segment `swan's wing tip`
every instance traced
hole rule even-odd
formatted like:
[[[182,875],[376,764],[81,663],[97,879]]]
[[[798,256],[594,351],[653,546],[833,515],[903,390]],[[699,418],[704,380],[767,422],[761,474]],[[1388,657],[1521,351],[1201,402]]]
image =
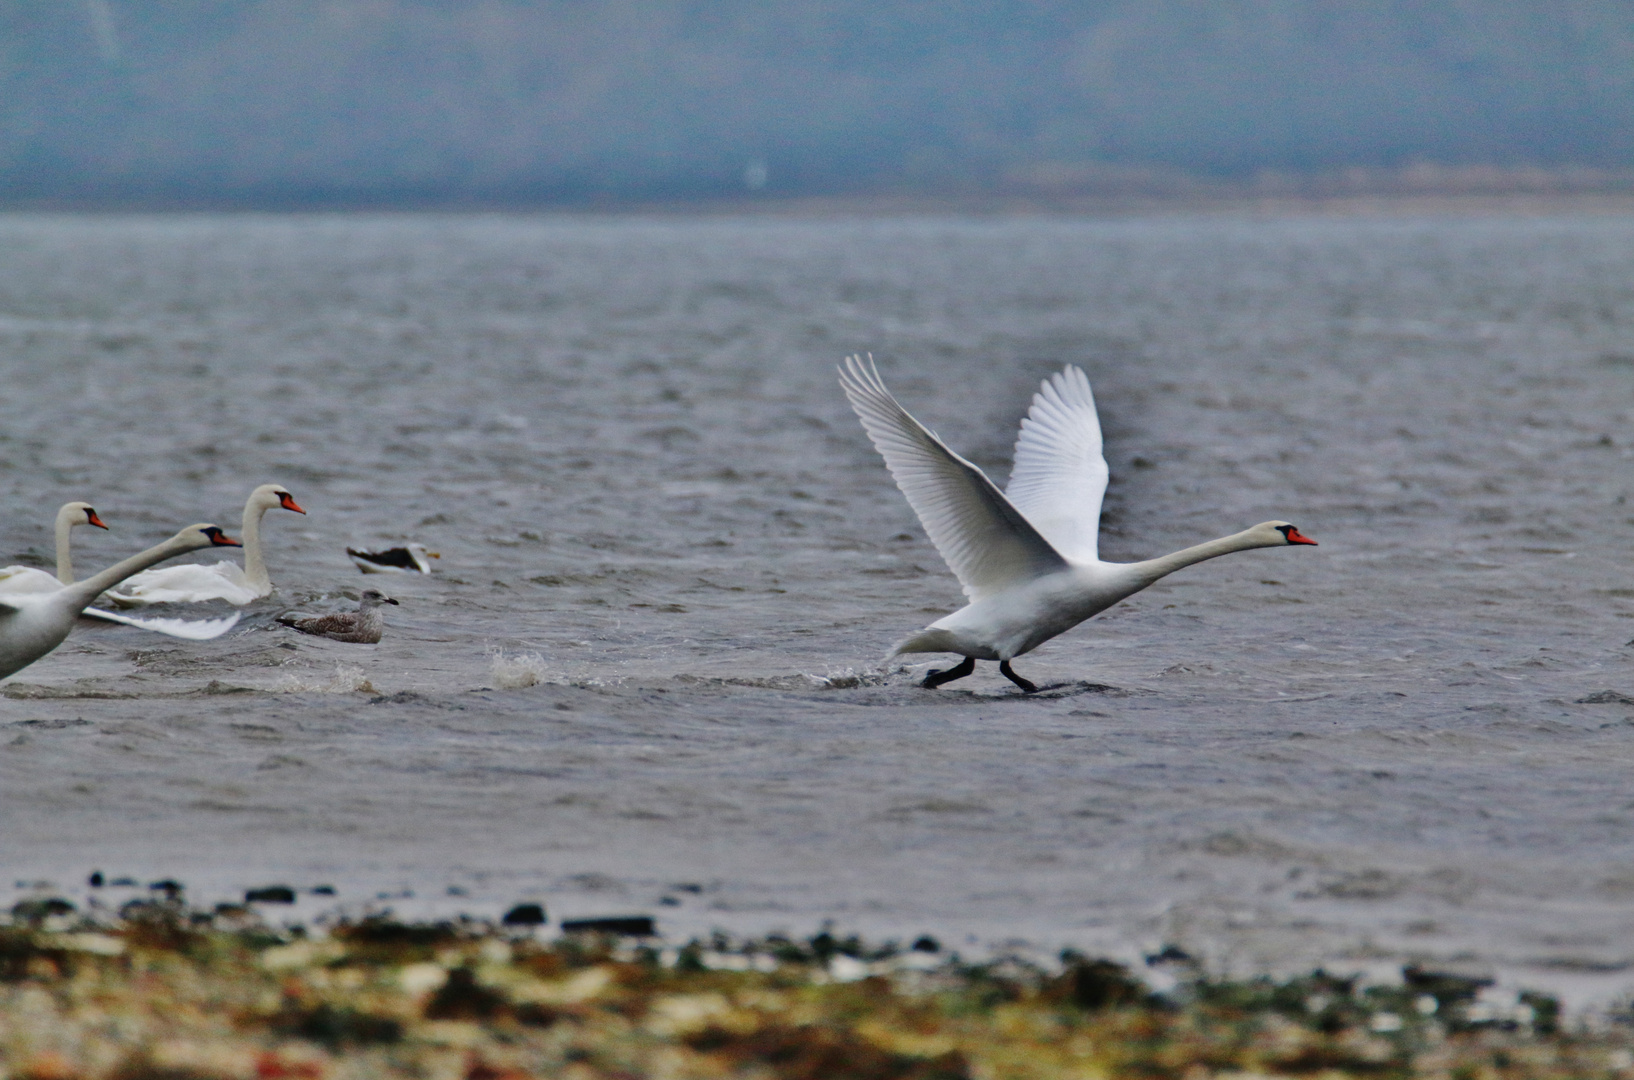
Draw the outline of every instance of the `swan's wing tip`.
[[[187,640],[209,640],[222,636],[237,624],[242,615],[237,612],[216,619],[202,620],[190,620],[175,618],[140,619],[96,608],[85,608],[83,614],[95,618]]]

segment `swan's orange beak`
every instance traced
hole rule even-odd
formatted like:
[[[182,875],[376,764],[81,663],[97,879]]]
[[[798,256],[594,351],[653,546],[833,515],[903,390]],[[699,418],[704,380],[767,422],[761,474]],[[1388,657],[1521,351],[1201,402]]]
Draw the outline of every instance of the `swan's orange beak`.
[[[1287,540],[1289,544],[1302,544],[1314,546],[1318,546],[1316,541],[1307,537],[1302,534],[1295,528],[1290,526],[1286,531]]]
[[[86,513],[87,519],[87,523],[93,526],[107,530],[108,528],[93,509],[87,508]]]
[[[280,504],[284,509],[303,514],[307,513],[295,501],[291,495],[286,492],[280,495]]]
[[[205,530],[214,546],[237,546],[242,547],[242,543],[232,538],[218,529]]]

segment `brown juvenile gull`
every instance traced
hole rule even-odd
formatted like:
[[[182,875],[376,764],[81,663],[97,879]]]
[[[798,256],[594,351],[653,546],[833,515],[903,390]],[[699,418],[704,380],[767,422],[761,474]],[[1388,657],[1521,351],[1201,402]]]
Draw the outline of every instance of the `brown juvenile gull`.
[[[360,594],[358,611],[316,616],[306,616],[287,613],[278,617],[278,622],[302,632],[343,642],[375,644],[381,641],[385,622],[378,606],[384,604],[398,605],[397,601],[374,589],[367,589]]]

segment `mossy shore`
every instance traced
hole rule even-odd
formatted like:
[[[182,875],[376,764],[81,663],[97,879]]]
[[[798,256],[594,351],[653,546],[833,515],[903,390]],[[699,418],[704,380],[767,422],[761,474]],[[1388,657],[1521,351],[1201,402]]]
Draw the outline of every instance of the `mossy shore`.
[[[1411,970],[1400,985],[1367,987],[1321,973],[1289,981],[1213,981],[1193,971],[1160,996],[1116,964],[1069,955],[1051,971],[1018,962],[963,964],[926,939],[904,950],[833,937],[694,942],[678,947],[653,940],[584,932],[543,941],[534,929],[473,921],[409,925],[381,917],[305,931],[271,928],[243,907],[199,913],[174,900],[132,905],[117,920],[43,908],[18,914],[0,933],[0,1073],[8,1080],[335,1080],[370,1077],[476,1080],[751,1077],[761,1080],[958,1080],[962,1078],[1200,1078],[1222,1076],[1509,1078],[1634,1077],[1634,1032],[1565,1030],[1547,998],[1486,996],[1473,981]]]

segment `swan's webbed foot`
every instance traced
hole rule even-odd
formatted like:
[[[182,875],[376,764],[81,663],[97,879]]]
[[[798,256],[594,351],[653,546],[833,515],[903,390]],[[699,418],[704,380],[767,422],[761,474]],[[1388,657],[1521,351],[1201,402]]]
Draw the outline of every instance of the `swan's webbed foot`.
[[[1000,662],[999,669],[1002,674],[1026,693],[1036,693],[1040,689],[1037,685],[1015,673],[1007,660]]]
[[[921,684],[922,688],[934,688],[946,683],[972,674],[975,669],[975,659],[967,656],[961,663],[952,668],[944,670],[934,670],[927,673]]]

